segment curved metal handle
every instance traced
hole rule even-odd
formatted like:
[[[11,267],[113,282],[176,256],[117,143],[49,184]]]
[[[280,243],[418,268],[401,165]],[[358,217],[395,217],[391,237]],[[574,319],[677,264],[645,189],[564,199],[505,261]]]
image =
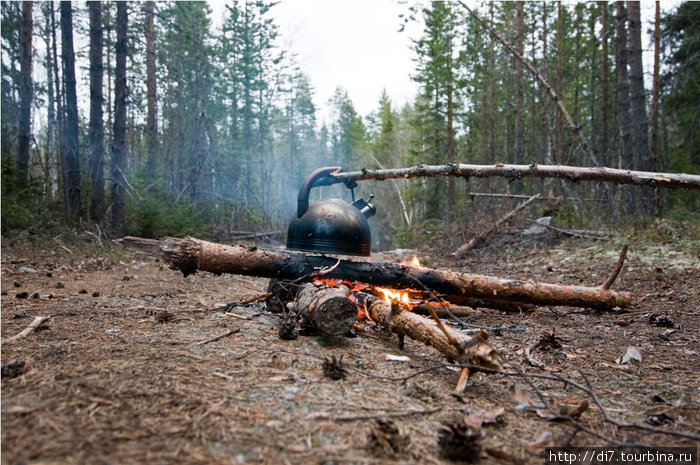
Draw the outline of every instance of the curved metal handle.
[[[332,176],[331,174],[342,170],[342,167],[323,167],[315,170],[306,177],[301,186],[298,197],[297,218],[301,218],[308,208],[309,204],[309,195],[312,187],[321,186],[329,186],[341,182]]]

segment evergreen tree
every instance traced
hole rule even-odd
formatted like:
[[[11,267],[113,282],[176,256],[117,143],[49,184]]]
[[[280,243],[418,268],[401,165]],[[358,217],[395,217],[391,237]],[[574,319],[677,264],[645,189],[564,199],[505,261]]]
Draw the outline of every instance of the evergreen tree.
[[[439,163],[455,161],[455,119],[461,99],[459,80],[460,63],[458,59],[459,53],[457,49],[458,18],[449,2],[435,2],[423,9],[425,29],[422,37],[414,42],[414,50],[417,56],[417,69],[413,79],[420,85],[420,96],[417,102],[418,117],[416,124],[420,140],[416,141],[414,160],[421,163]],[[450,177],[447,181],[441,180],[429,180],[425,182],[426,212],[429,218],[443,217],[446,209],[451,214],[455,207],[454,179]]]

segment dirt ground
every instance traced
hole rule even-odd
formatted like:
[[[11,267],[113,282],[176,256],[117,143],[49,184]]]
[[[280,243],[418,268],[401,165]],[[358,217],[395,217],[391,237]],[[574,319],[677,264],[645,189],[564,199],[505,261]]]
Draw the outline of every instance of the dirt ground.
[[[91,246],[87,249],[2,242],[2,464],[222,464],[451,463],[450,452],[485,463],[543,463],[545,446],[624,444],[697,446],[700,429],[700,271],[697,249],[676,238],[638,243],[631,239],[628,259],[613,289],[632,291],[635,304],[625,312],[598,313],[587,309],[543,307],[518,314],[480,308],[465,320],[466,330],[487,329],[492,344],[506,359],[505,374],[473,376],[464,395],[453,393],[460,372],[433,349],[407,339],[404,351],[398,350],[397,337],[371,325],[358,326],[357,337],[331,341],[306,335],[290,341],[278,338],[279,317],[258,303],[224,309],[225,304],[264,294],[267,279],[201,273],[186,278],[152,258]],[[553,242],[513,241],[479,250],[460,262],[446,259],[440,250],[419,250],[427,266],[554,283],[599,286],[615,265],[620,247],[615,241],[592,241],[570,238]],[[337,381],[324,375],[324,359],[341,357],[347,376]],[[51,317],[40,329],[14,343],[7,340],[27,327],[37,315]],[[588,388],[588,392],[563,381],[515,375],[517,370],[566,378]],[[552,411],[574,415],[577,421],[555,421]],[[594,399],[598,399],[613,422],[606,422]],[[584,412],[575,412],[585,399],[589,406]]]

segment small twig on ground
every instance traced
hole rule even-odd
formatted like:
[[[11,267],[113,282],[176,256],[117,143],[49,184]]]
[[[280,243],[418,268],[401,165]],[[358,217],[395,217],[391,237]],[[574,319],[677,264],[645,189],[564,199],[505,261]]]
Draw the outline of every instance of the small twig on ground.
[[[448,332],[432,305],[426,301],[425,304],[426,307],[435,321],[438,327],[443,333],[450,343],[451,344],[460,351],[463,351],[463,348],[458,341],[456,341],[452,334]]]
[[[216,336],[207,340],[201,341],[195,344],[196,345],[198,346],[205,345],[209,343],[214,342],[229,336],[236,333],[240,331],[240,328],[236,328],[226,333]]]
[[[436,413],[444,408],[440,406],[424,410],[409,410],[405,411],[388,413],[384,412],[375,414],[351,415],[334,417],[326,415],[311,416],[312,420],[329,420],[337,422],[363,421],[384,418],[401,418],[416,415],[424,415]]]
[[[37,316],[26,328],[19,333],[3,341],[3,344],[6,345],[13,344],[20,340],[25,338],[29,335],[35,331],[45,322],[51,318],[51,316]]]
[[[539,338],[529,345],[528,346],[525,351],[525,357],[529,364],[533,366],[541,369],[545,369],[545,364],[542,362],[536,359],[532,356],[531,351],[537,347],[541,343]]]
[[[622,249],[619,256],[618,261],[614,269],[601,286],[601,290],[606,290],[610,288],[618,276],[624,264],[624,260],[625,260],[629,245],[625,244]]]
[[[251,318],[247,316],[241,315],[236,314],[231,312],[226,312],[225,315],[238,319],[245,320],[250,320]]]

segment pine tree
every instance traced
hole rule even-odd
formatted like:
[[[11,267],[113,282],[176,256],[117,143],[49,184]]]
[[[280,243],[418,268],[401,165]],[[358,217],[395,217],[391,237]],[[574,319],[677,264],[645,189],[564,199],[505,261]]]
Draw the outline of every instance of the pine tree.
[[[64,193],[66,217],[70,223],[76,224],[79,220],[81,213],[81,188],[78,114],[75,69],[75,56],[73,44],[73,28],[72,5],[69,1],[60,1],[62,41],[61,52],[65,93],[64,123],[65,139],[65,147],[62,160]]]
[[[423,36],[414,43],[414,50],[417,56],[418,67],[413,78],[420,86],[420,96],[417,102],[418,117],[416,124],[420,136],[414,156],[416,162],[427,163],[441,163],[454,161],[455,153],[455,139],[454,120],[461,98],[459,93],[458,78],[459,62],[456,58],[459,54],[456,41],[458,19],[449,2],[436,2],[423,9],[425,28]],[[450,214],[454,213],[456,201],[454,183],[454,179],[450,177],[445,188],[443,180],[427,180],[425,213],[432,218],[443,217],[446,210]]]
[[[104,154],[103,89],[103,42],[102,3],[97,1],[89,1],[88,5],[90,18],[90,50],[89,54],[90,66],[90,120],[89,124],[90,164],[89,174],[90,182],[90,217],[97,221],[101,221],[104,213],[105,194],[104,179]]]
[[[127,2],[119,2],[117,6],[117,15],[116,22],[117,38],[115,50],[116,65],[115,74],[114,122],[112,148],[112,190],[111,194],[112,206],[112,226],[116,234],[120,237],[126,235],[126,221],[125,198],[127,147],[126,143],[127,91],[127,72],[126,68],[127,54],[127,39],[128,17]]]

